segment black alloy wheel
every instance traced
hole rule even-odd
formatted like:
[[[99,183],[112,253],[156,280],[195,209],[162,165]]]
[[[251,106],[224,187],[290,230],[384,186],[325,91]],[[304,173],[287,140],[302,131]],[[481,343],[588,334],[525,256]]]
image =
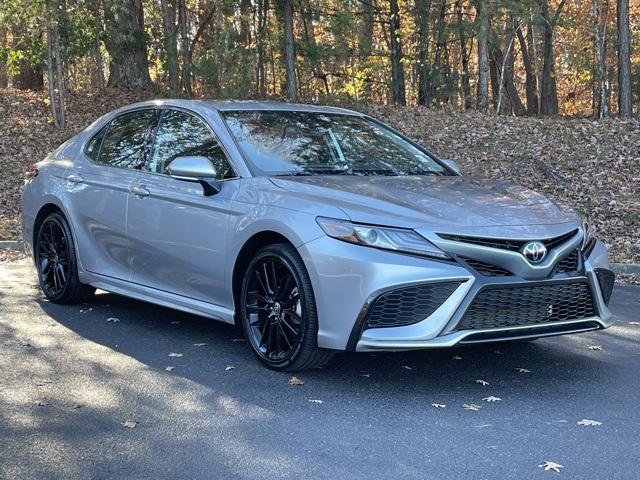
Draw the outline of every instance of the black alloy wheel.
[[[240,304],[243,329],[254,352],[262,362],[275,369],[290,371],[316,367],[324,364],[332,357],[332,352],[317,348],[317,316],[311,283],[303,263],[294,247],[287,244],[277,244],[263,248],[248,266],[243,280]]]
[[[95,291],[94,287],[80,283],[77,273],[76,256],[70,229],[65,219],[61,214],[56,212],[49,215],[40,225],[35,244],[35,258],[40,286],[46,297],[54,303],[78,303],[84,301]]]

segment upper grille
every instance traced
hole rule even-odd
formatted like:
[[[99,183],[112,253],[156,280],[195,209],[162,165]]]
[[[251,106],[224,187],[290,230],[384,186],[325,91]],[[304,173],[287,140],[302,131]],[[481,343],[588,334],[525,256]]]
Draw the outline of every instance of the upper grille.
[[[556,271],[564,273],[567,272],[573,272],[578,270],[578,251],[576,250],[566,257],[559,262],[556,267]]]
[[[587,318],[595,315],[592,297],[588,284],[583,281],[577,282],[530,286],[489,287],[480,290],[456,327],[457,330],[476,329],[484,329],[502,327],[510,327]]]
[[[519,251],[527,243],[532,240],[496,239],[498,238],[483,238],[479,237],[444,234],[439,234],[437,235],[444,239],[458,242],[469,243],[492,248],[509,250],[512,251]],[[550,250],[560,245],[572,237],[577,233],[577,229],[560,236],[547,239],[540,240],[546,247],[546,248]]]
[[[499,266],[484,262],[478,260],[465,257],[461,257],[465,262],[475,270],[485,276],[509,276],[513,275],[511,272]]]
[[[385,293],[377,298],[367,314],[365,326],[373,328],[382,327],[391,327],[408,325],[419,322],[433,313],[455,290],[462,282],[439,282],[441,283],[425,284],[399,288]]]

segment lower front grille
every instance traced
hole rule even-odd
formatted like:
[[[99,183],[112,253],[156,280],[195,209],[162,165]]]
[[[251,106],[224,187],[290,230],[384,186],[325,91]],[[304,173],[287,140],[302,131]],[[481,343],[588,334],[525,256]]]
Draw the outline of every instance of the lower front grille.
[[[588,284],[584,281],[530,286],[490,286],[480,290],[457,325],[456,330],[499,328],[521,326],[571,320],[576,320],[596,316],[591,292]]]
[[[461,282],[438,282],[440,283],[425,284],[403,287],[384,293],[378,297],[370,308],[365,320],[365,327],[371,328],[404,326],[416,323],[431,315],[454,292]]]

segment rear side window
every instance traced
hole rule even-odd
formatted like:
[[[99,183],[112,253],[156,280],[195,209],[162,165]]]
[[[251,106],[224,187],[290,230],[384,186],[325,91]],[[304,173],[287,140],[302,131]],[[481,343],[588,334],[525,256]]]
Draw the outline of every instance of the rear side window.
[[[149,123],[155,113],[151,110],[145,110],[128,113],[117,117],[110,123],[101,147],[98,161],[107,165],[125,168],[141,168],[145,160],[145,155],[148,137],[148,129]]]
[[[195,116],[181,111],[173,110],[166,110],[163,114],[155,138],[155,146],[145,169],[155,173],[165,173],[166,168],[174,158],[181,156],[203,156],[209,159],[217,173],[216,178],[221,179],[234,177],[235,175],[217,138],[202,120]]]
[[[98,160],[98,156],[100,152],[100,148],[104,135],[106,131],[107,127],[105,126],[96,133],[86,144],[84,149],[84,153],[92,160],[96,163]]]

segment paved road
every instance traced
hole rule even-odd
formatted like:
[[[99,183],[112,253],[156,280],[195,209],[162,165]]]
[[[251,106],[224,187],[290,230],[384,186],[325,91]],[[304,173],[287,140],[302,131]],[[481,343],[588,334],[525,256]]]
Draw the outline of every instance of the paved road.
[[[530,344],[472,347],[446,351],[391,354],[342,354],[327,368],[299,374],[305,385],[289,386],[290,375],[267,371],[256,362],[235,328],[109,294],[98,294],[93,304],[62,307],[43,301],[27,261],[0,264],[0,479],[86,478],[99,479],[347,478],[502,479],[570,478],[575,479],[640,479],[640,325],[628,324],[640,320],[640,287],[617,287],[612,301],[619,325],[604,332],[541,340]],[[537,467],[547,460],[564,465],[560,474]],[[602,422],[600,426],[577,426],[582,418]],[[463,410],[464,403],[481,405],[480,411]],[[503,399],[493,403],[481,400],[489,395]],[[126,421],[138,422],[134,429],[120,425]],[[479,379],[489,382],[487,387],[475,382]],[[601,345],[601,350],[588,349],[590,345]]]

